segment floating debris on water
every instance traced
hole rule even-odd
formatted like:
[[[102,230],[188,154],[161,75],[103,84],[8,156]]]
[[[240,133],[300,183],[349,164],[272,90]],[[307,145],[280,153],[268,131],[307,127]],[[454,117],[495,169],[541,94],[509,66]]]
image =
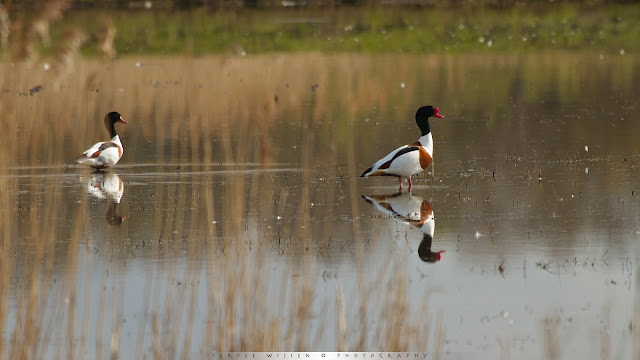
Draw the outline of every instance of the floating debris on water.
[[[37,93],[41,92],[43,89],[44,88],[40,85],[37,85],[29,90],[29,94],[32,96]]]

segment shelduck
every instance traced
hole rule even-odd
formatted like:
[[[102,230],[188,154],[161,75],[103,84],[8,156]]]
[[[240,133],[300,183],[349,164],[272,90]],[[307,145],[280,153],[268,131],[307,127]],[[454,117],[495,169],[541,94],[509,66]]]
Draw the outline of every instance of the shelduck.
[[[111,172],[106,173],[104,172],[95,172],[90,175],[86,182],[87,192],[96,199],[105,200],[119,204],[124,193],[124,184],[120,177],[116,174]],[[80,181],[84,181],[82,177]]]
[[[420,229],[423,234],[423,238],[418,248],[418,254],[421,260],[425,262],[433,263],[441,260],[444,250],[435,252],[431,250],[432,243],[435,230],[435,223],[432,205],[426,200],[409,192],[404,193],[400,192],[390,195],[379,195],[361,196],[366,202],[373,205],[376,209],[392,218]]]
[[[127,215],[120,215],[117,211],[124,193],[124,183],[118,175],[112,172],[106,172],[98,171],[91,174],[88,179],[80,177],[80,183],[86,183],[88,193],[94,198],[101,200],[106,200],[108,203],[106,217],[107,223],[111,225],[120,225],[127,219]]]
[[[433,140],[428,121],[429,117],[444,118],[439,113],[439,108],[431,106],[423,106],[417,110],[415,117],[417,124],[421,131],[421,136],[417,142],[399,147],[395,150],[376,162],[361,175],[361,177],[376,176],[394,176],[399,178],[400,186],[401,190],[403,179],[408,179],[410,191],[412,187],[412,176],[421,172],[428,167],[432,160],[433,152]]]
[[[76,160],[76,163],[83,165],[92,167],[96,169],[102,169],[114,166],[119,161],[123,154],[123,147],[120,139],[115,130],[115,124],[119,122],[121,123],[128,124],[127,123],[118,112],[109,112],[104,118],[105,125],[110,134],[111,140],[97,143],[83,153],[83,155]]]
[[[122,224],[127,218],[127,216],[125,215],[119,215],[118,213],[118,209],[119,203],[113,202],[111,202],[108,206],[106,217],[107,222],[108,224],[117,226]]]

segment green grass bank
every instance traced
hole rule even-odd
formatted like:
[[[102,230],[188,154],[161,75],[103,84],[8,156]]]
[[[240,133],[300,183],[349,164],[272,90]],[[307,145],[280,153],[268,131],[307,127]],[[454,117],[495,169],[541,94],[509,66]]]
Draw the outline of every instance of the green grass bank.
[[[640,4],[538,4],[505,8],[482,6],[365,6],[254,8],[202,8],[187,10],[149,9],[117,9],[65,10],[59,20],[50,22],[51,43],[47,47],[37,36],[29,35],[29,27],[38,17],[37,13],[20,11],[9,15],[12,22],[10,41],[12,45],[5,53],[19,54],[18,48],[25,42],[33,41],[37,50],[46,56],[53,54],[61,48],[56,45],[72,28],[86,34],[80,50],[85,55],[100,55],[99,45],[104,38],[105,27],[114,31],[112,46],[118,55],[147,54],[180,54],[195,55],[229,53],[245,55],[275,52],[294,52],[307,51],[331,53],[344,52],[387,53],[435,53],[534,52],[544,50],[582,50],[626,54],[637,53],[640,48]]]

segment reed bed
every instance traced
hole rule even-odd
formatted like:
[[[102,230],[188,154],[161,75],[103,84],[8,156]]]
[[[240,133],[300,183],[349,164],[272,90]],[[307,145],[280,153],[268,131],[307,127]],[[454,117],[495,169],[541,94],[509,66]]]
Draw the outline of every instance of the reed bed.
[[[8,137],[3,147],[16,156],[15,161],[23,161],[29,152],[49,148],[54,140],[74,138],[66,151],[42,152],[38,159],[48,156],[46,162],[67,163],[89,142],[105,137],[101,119],[106,112],[115,109],[134,122],[123,130],[128,138],[127,157],[135,164],[147,153],[135,147],[148,140],[159,160],[165,151],[180,153],[180,161],[199,160],[232,161],[236,150],[251,153],[252,161],[267,162],[271,158],[286,158],[287,151],[272,145],[280,137],[305,135],[304,131],[314,131],[311,153],[323,146],[333,134],[329,131],[338,121],[338,143],[328,142],[329,146],[343,146],[347,142],[345,125],[355,121],[354,133],[359,134],[372,125],[368,121],[395,121],[405,126],[418,105],[427,102],[448,106],[454,115],[463,111],[469,111],[486,120],[488,126],[499,130],[510,118],[544,116],[555,107],[562,105],[578,107],[578,117],[583,110],[597,115],[615,112],[630,119],[628,96],[621,97],[614,103],[590,103],[579,98],[583,92],[597,93],[606,78],[609,85],[601,91],[634,95],[638,76],[631,58],[598,59],[597,54],[517,56],[407,56],[400,67],[390,66],[393,56],[372,58],[358,55],[337,55],[304,54],[292,56],[275,55],[253,58],[226,56],[199,58],[132,57],[113,62],[85,60],[75,64],[71,74],[61,66],[45,70],[40,66],[30,68],[21,63],[3,63],[0,75],[3,94],[0,104],[4,116],[1,125]],[[572,141],[572,137],[590,137],[589,129],[578,122],[571,122],[571,133],[559,133],[559,141]],[[485,89],[477,84],[491,82],[494,71],[509,72],[508,80]],[[630,136],[618,142],[602,144],[609,150],[634,146]],[[519,103],[487,108],[482,106],[493,98],[510,99]],[[548,97],[547,88],[558,94],[553,103],[543,107],[535,100]],[[300,127],[284,127],[278,123],[283,117],[300,119]],[[331,118],[337,111],[327,107],[326,103],[348,111],[349,116],[338,119]],[[458,100],[451,102],[439,89],[458,89]],[[460,129],[457,124],[446,124],[440,132],[447,136]],[[368,139],[356,135],[354,141],[359,150]],[[238,145],[236,133],[248,135],[242,142],[250,147]],[[529,131],[536,124],[533,120],[522,125]],[[344,77],[358,67],[360,76]],[[621,71],[608,72],[612,63]],[[523,140],[518,136],[507,148]],[[230,141],[210,141],[231,137]]]

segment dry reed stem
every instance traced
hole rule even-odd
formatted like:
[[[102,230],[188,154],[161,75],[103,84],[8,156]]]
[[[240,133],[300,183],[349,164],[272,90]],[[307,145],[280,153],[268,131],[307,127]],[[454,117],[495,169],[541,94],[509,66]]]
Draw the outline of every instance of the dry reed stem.
[[[158,360],[164,359],[162,346],[161,344],[160,337],[159,331],[160,333],[157,317],[157,315],[153,315],[152,318],[152,324],[153,344],[154,358]]]
[[[112,22],[111,18],[107,18],[102,20],[101,24],[97,31],[96,36],[98,40],[97,48],[105,59],[110,59],[114,58],[118,54],[114,46],[114,42],[117,31]]]
[[[0,45],[5,53],[9,50],[9,38],[11,31],[11,22],[9,18],[9,15],[6,8],[4,4],[0,4]]]
[[[348,184],[353,222],[353,231],[356,248],[356,262],[358,278],[358,284],[359,292],[362,296],[359,307],[358,315],[360,322],[357,327],[360,329],[360,335],[358,343],[355,348],[362,351],[366,350],[367,335],[369,330],[368,325],[369,322],[367,316],[368,301],[370,292],[367,291],[365,275],[366,273],[363,263],[365,255],[361,229],[359,215],[360,215],[358,190],[355,175],[357,174],[355,157],[356,159],[355,142],[349,140],[347,148],[347,164]],[[356,136],[354,128],[353,121],[347,121],[348,139],[354,140]],[[348,118],[353,119],[354,115]]]
[[[74,61],[79,55],[79,49],[87,40],[87,35],[81,30],[77,28],[69,28],[62,34],[57,48],[56,61],[61,68],[60,72],[67,74],[73,70]]]
[[[337,351],[344,351],[345,347],[344,339],[346,338],[347,332],[347,323],[344,306],[344,295],[342,286],[339,284],[337,285],[336,300],[338,321],[337,342]]]
[[[48,47],[51,45],[50,32],[50,25],[60,19],[64,11],[70,5],[70,0],[53,0],[46,2],[34,20],[27,26],[23,28],[23,36],[15,54],[17,59],[24,62],[28,68],[31,68],[39,58],[36,48],[36,38],[39,37],[44,46]],[[5,25],[10,27],[8,15],[5,20],[0,18],[0,35],[4,48],[5,42],[5,35],[7,47],[8,47],[9,32],[4,30]]]

